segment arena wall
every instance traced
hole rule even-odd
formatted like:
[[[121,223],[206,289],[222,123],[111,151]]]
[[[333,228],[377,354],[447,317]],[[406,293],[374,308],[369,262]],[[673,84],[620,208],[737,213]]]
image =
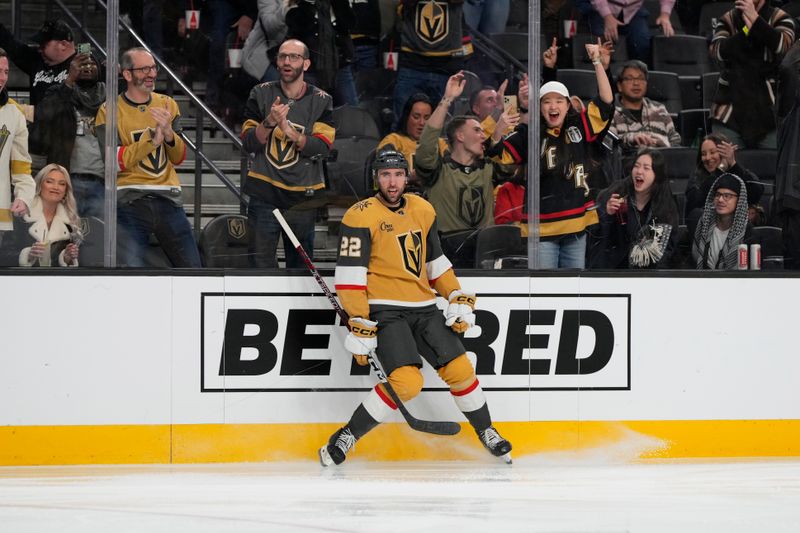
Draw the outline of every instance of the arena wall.
[[[3,304],[0,310],[0,465],[275,461],[313,459],[320,444],[347,418],[376,378],[362,373],[343,348],[344,329],[310,276],[255,276],[217,272],[180,274],[27,275],[14,272],[0,276]],[[478,293],[478,325],[464,338],[498,427],[515,445],[515,457],[551,454],[608,455],[627,461],[660,458],[770,456],[800,456],[800,368],[792,306],[800,292],[800,279],[732,275],[678,277],[578,275],[526,275],[505,277],[461,276],[464,287]],[[358,457],[388,460],[453,460],[487,458],[467,424],[457,437],[437,437],[414,433],[397,417],[358,442]],[[425,367],[426,390],[408,406],[418,417],[465,422],[433,370]]]

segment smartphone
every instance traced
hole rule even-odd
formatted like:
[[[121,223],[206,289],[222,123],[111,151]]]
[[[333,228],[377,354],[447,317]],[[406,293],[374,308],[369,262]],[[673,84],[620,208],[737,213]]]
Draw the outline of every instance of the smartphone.
[[[91,54],[92,50],[91,44],[89,43],[80,43],[77,47],[77,54],[81,55],[86,54]]]
[[[520,111],[518,111],[517,95],[504,95],[504,111],[510,114],[516,114]]]

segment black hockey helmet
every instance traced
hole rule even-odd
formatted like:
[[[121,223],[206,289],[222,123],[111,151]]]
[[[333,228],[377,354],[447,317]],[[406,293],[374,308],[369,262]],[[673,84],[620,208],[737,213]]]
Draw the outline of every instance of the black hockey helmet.
[[[403,169],[408,176],[409,170],[408,162],[401,152],[391,149],[381,151],[377,152],[376,156],[372,164],[372,175],[373,181],[377,180],[378,171],[382,169]]]

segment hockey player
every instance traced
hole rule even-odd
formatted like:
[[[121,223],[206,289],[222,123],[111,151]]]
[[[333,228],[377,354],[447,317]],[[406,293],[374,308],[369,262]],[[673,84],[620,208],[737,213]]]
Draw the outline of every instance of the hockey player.
[[[463,292],[448,259],[442,253],[437,232],[436,215],[430,203],[418,196],[404,193],[408,176],[408,164],[401,152],[385,151],[378,154],[371,169],[379,192],[374,197],[358,202],[348,210],[341,223],[340,246],[335,275],[335,286],[343,307],[349,315],[350,332],[345,341],[345,348],[353,354],[359,364],[367,365],[367,354],[375,351],[392,387],[403,402],[411,400],[422,390],[423,378],[420,370],[423,358],[430,363],[449,386],[456,404],[476,431],[483,445],[495,456],[503,456],[509,463],[511,446],[493,427],[486,399],[459,336],[475,324],[474,308],[476,296]],[[356,409],[348,423],[334,433],[318,452],[323,466],[342,463],[355,442],[383,421],[397,408],[383,386],[379,383]],[[437,307],[431,287],[450,301],[444,316]]]

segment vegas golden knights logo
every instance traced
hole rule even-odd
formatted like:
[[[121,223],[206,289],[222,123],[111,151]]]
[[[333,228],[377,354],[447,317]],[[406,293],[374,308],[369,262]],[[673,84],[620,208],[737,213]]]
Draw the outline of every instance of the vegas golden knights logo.
[[[273,166],[278,169],[286,168],[295,164],[299,159],[299,153],[294,142],[287,138],[283,131],[279,128],[274,128],[271,133],[269,142],[266,148],[266,154],[268,159]],[[304,126],[292,123],[292,127],[297,131],[302,134],[305,130]]]
[[[400,247],[405,269],[416,277],[421,275],[424,258],[422,256],[423,251],[422,240],[422,230],[415,230],[397,236],[398,243]]]
[[[167,158],[163,143],[158,146],[138,163],[138,167],[146,173],[156,177],[161,176],[167,168]],[[131,131],[132,138],[134,142],[138,142],[141,138],[145,130]]]
[[[227,222],[228,228],[228,232],[230,236],[238,240],[242,239],[246,233],[246,221],[241,218],[230,218]]]
[[[10,132],[5,124],[0,129],[0,153],[2,153],[8,140],[10,136]]]
[[[442,40],[448,35],[449,27],[449,16],[448,3],[445,1],[427,0],[429,1],[421,1],[417,4],[415,17],[416,33],[426,42],[430,44],[434,44]]]
[[[465,224],[471,227],[475,227],[479,225],[484,217],[486,207],[484,201],[483,192],[481,188],[471,187],[461,187],[459,190],[459,216]]]

